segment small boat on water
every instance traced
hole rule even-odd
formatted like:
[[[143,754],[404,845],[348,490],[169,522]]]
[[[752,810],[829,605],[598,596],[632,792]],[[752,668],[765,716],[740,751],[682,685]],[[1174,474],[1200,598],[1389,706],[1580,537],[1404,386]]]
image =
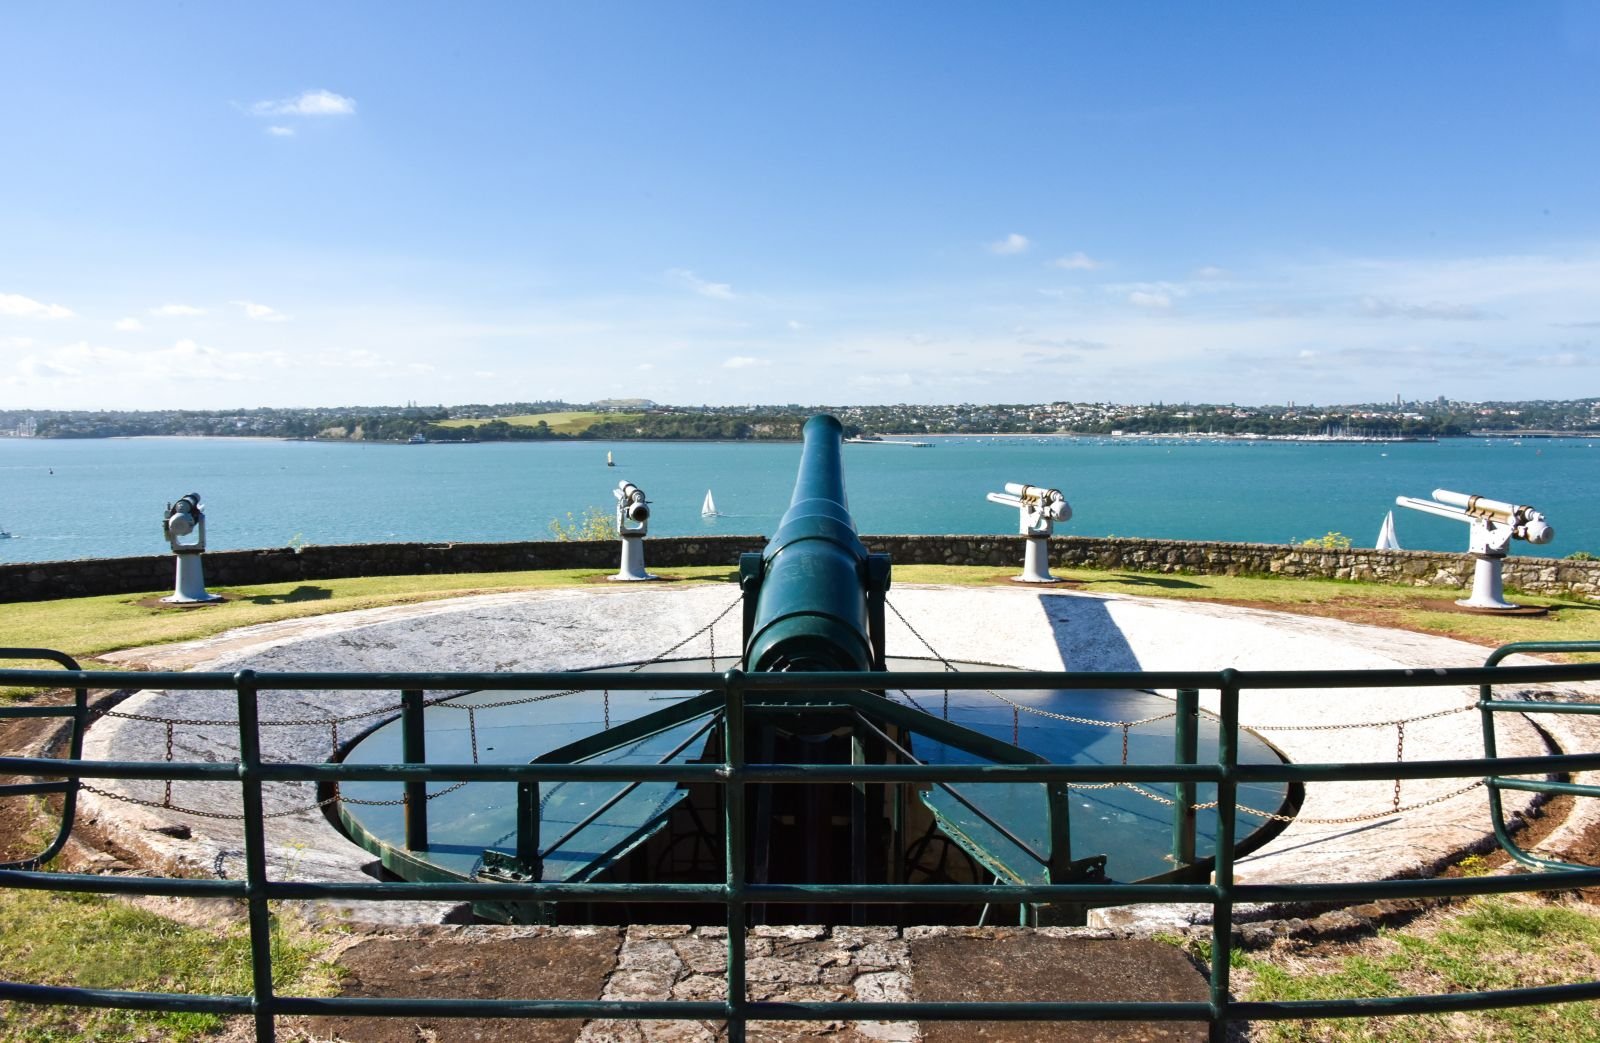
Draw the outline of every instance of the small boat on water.
[[[614,467],[615,465],[612,452],[608,451],[606,455],[606,466],[610,467]]]
[[[701,516],[704,518],[712,518],[722,516],[716,507],[711,490],[708,489],[702,505]]]
[[[1382,524],[1375,548],[1379,550],[1398,550],[1402,549],[1398,541],[1395,530],[1393,512],[1389,510]]]

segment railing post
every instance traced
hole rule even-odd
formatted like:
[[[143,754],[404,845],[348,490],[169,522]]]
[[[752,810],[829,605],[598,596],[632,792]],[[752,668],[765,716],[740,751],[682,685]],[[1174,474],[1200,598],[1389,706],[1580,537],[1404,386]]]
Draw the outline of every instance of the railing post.
[[[744,778],[746,767],[745,738],[744,674],[735,667],[724,673],[725,711],[724,776],[727,952],[726,971],[727,1038],[730,1043],[745,1043],[747,1002],[746,985],[746,794]]]
[[[1221,776],[1217,784],[1216,826],[1213,916],[1210,980],[1210,1001],[1213,1012],[1208,1032],[1211,1043],[1225,1043],[1227,1035],[1234,897],[1235,821],[1236,815],[1239,708],[1239,689],[1236,672],[1230,668],[1222,671],[1220,677],[1220,716],[1218,762]]]
[[[424,720],[424,691],[407,689],[402,692],[402,760],[408,764],[426,764],[426,746]],[[428,846],[428,835],[426,780],[407,780],[404,785],[405,805],[404,809],[405,843],[407,850],[421,850]]]
[[[517,787],[516,842],[516,855],[521,869],[532,875],[535,880],[542,879],[540,788],[539,780],[519,780]]]
[[[260,757],[258,694],[253,670],[242,670],[235,675],[239,737],[241,794],[246,868],[246,885],[253,985],[253,1002],[256,1043],[272,1043],[275,1039],[271,921],[267,893],[266,847],[260,775]]]
[[[1172,856],[1177,867],[1193,865],[1196,858],[1196,785],[1192,780],[1177,783],[1175,795]],[[1198,715],[1199,693],[1197,689],[1178,689],[1176,693],[1176,706],[1174,762],[1184,765],[1193,765],[1197,762],[1198,742]]]

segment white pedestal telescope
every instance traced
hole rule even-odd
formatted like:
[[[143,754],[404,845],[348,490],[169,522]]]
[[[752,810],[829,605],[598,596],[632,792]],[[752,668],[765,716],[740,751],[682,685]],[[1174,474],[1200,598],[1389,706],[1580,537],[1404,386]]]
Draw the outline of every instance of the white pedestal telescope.
[[[621,543],[621,560],[618,573],[610,578],[615,581],[647,581],[659,578],[645,571],[643,547],[650,510],[644,491],[624,479],[612,493],[617,500],[616,524]]]
[[[1408,497],[1396,497],[1396,505],[1470,523],[1470,552],[1476,559],[1473,585],[1469,598],[1455,602],[1464,607],[1493,610],[1514,610],[1520,607],[1505,601],[1503,596],[1502,567],[1512,538],[1543,545],[1553,539],[1554,531],[1541,513],[1529,507],[1442,489],[1432,491],[1432,501]]]
[[[224,599],[206,592],[201,559],[205,546],[205,517],[198,493],[189,493],[168,504],[163,517],[163,536],[169,543],[176,557],[176,573],[174,593],[160,601],[171,604],[198,604],[216,602]],[[193,534],[194,542],[184,543],[181,538]]]
[[[1013,579],[1018,582],[1053,583],[1058,581],[1049,572],[1049,541],[1055,521],[1065,521],[1071,518],[1071,509],[1060,491],[1016,483],[1005,483],[1003,493],[990,493],[985,496],[988,501],[1019,509],[1019,532],[1026,537],[1023,573]]]

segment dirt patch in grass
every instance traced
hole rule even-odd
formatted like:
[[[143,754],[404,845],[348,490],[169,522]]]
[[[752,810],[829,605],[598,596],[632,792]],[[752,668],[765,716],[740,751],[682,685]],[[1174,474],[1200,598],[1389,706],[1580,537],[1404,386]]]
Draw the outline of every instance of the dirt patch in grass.
[[[1347,622],[1437,636],[1445,636],[1492,648],[1506,642],[1452,629],[1446,625],[1428,625],[1418,621],[1414,614],[1422,612],[1474,615],[1455,604],[1454,599],[1422,599],[1378,596],[1348,596],[1313,602],[1284,602],[1240,599],[1206,598],[1206,602],[1267,611],[1336,619]]]

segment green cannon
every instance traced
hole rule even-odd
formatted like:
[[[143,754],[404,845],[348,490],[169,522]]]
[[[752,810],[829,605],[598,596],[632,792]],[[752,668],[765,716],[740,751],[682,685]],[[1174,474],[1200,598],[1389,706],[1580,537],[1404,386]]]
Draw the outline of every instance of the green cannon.
[[[741,555],[740,570],[744,601],[744,668],[748,671],[884,671],[884,597],[890,585],[889,556],[869,552],[860,540],[847,506],[842,465],[843,426],[833,417],[819,413],[804,424],[801,460],[791,503],[764,552]]]

